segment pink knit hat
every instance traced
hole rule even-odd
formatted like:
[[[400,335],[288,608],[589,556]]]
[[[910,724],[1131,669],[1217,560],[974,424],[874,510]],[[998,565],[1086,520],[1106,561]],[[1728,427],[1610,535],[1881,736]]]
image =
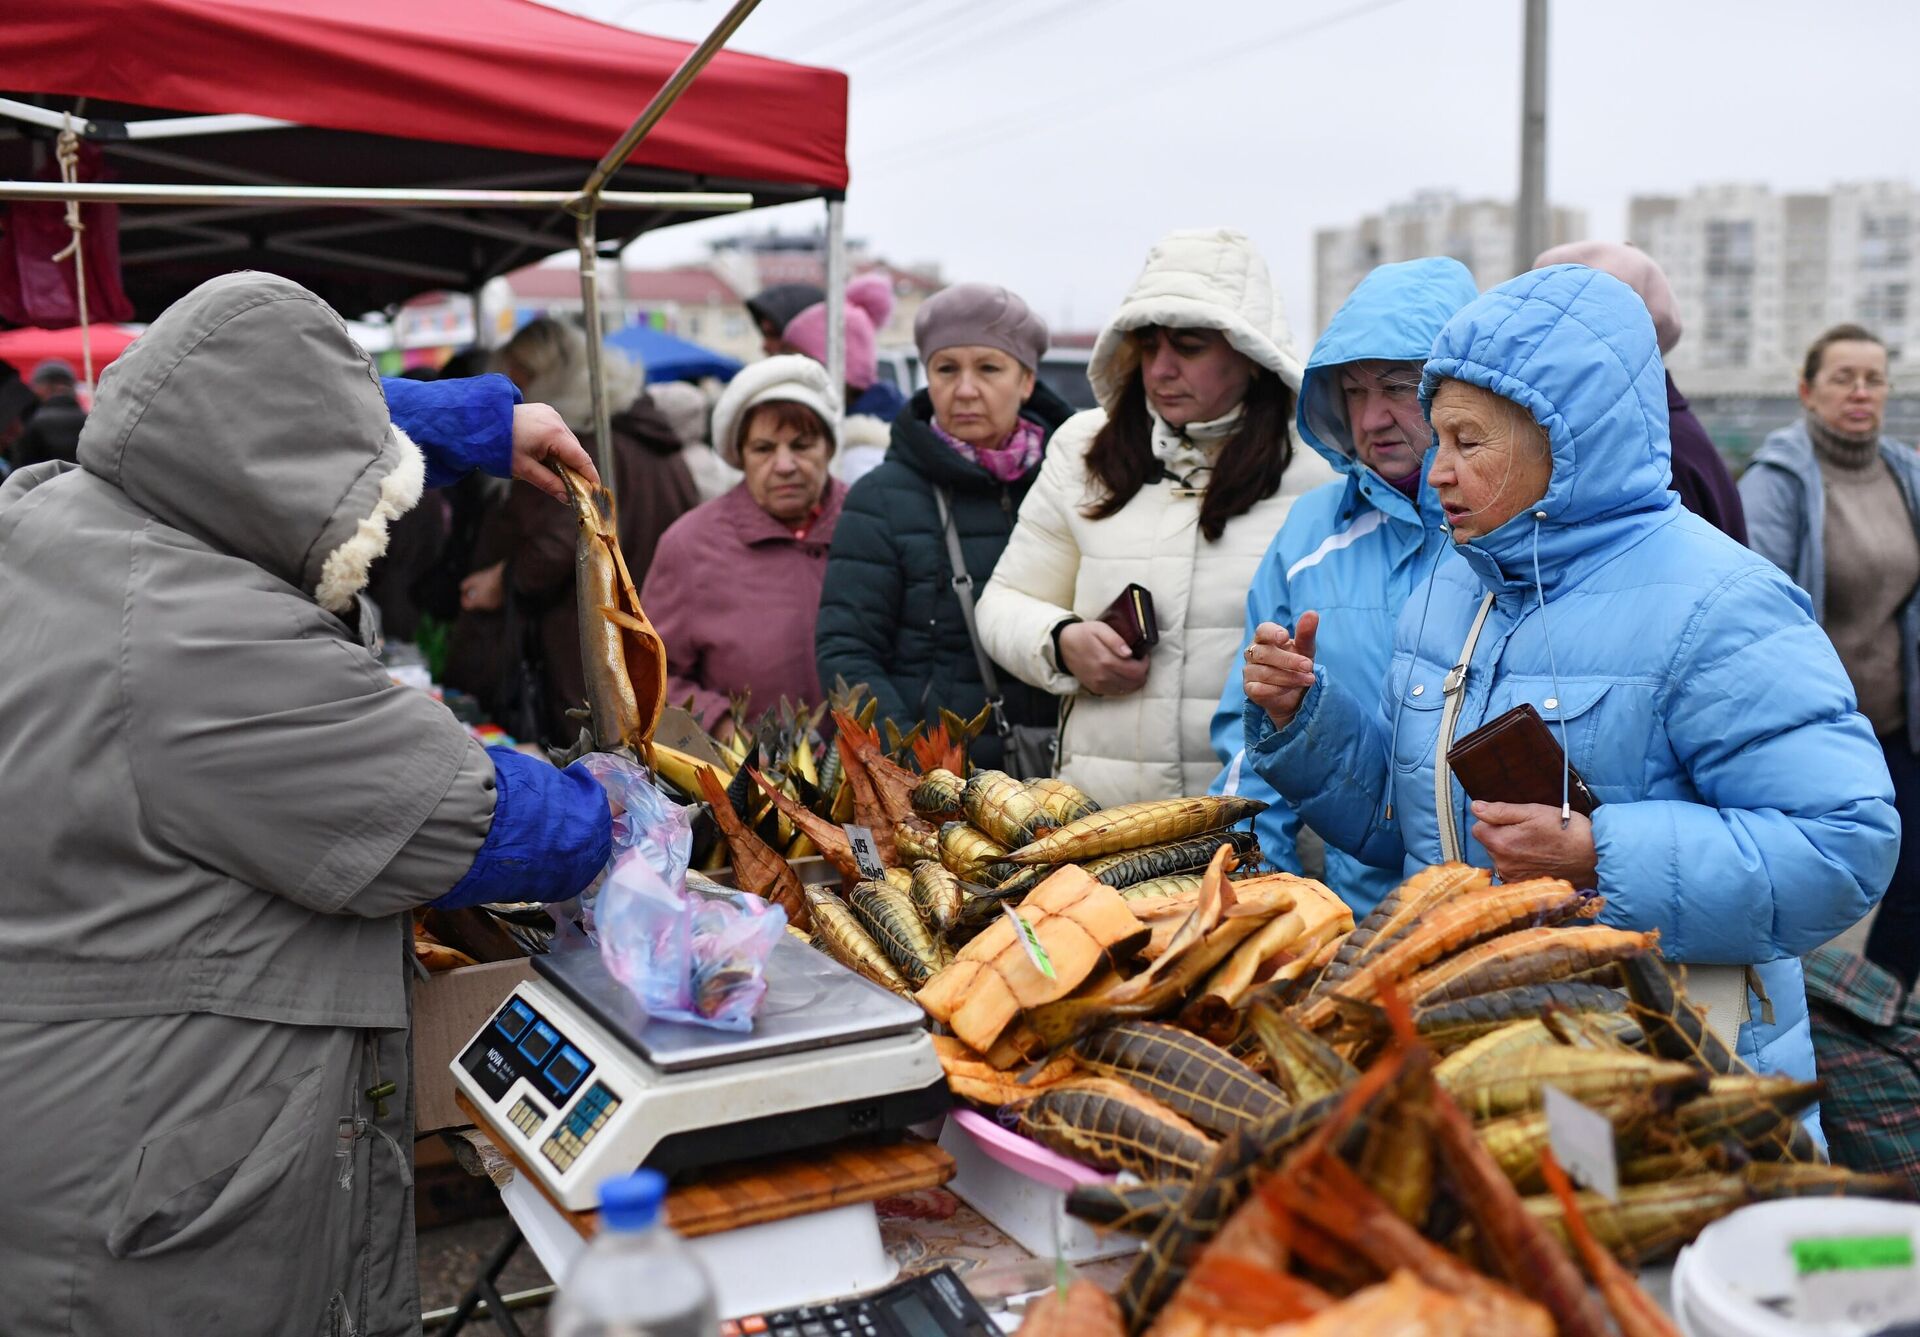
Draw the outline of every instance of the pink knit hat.
[[[1663,355],[1670,352],[1680,339],[1681,325],[1673,292],[1661,267],[1645,252],[1629,244],[1590,240],[1558,245],[1543,252],[1535,259],[1535,269],[1558,264],[1580,264],[1609,274],[1627,284],[1639,295],[1647,308],[1655,329],[1657,342]]]
[[[895,306],[891,282],[883,272],[872,272],[853,279],[847,284],[845,322],[847,384],[857,390],[867,390],[878,377],[876,352],[877,331],[885,325]],[[827,359],[827,313],[824,301],[804,309],[786,325],[782,337],[787,344],[824,365]]]

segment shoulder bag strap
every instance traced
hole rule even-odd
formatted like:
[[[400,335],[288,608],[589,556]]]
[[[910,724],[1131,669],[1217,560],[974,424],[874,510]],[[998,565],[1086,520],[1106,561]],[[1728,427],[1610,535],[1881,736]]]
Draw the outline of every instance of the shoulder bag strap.
[[[1447,760],[1464,696],[1470,662],[1484,625],[1494,601],[1494,595],[1488,592],[1484,597],[1468,633],[1457,662],[1445,677],[1443,688],[1445,698],[1435,756],[1435,796],[1438,831],[1444,862],[1461,862],[1463,847],[1456,824],[1451,795],[1452,772]]]
[[[981,643],[978,633],[972,579],[968,571],[946,488],[936,486],[933,490],[952,572],[951,584],[958,601],[997,733],[1003,736],[1011,731],[1003,707],[1003,700],[997,674]]]

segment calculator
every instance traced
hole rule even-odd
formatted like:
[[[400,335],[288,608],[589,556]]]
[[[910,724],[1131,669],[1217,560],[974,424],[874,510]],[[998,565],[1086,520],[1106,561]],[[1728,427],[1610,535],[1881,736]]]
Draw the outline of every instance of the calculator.
[[[721,1324],[721,1337],[999,1337],[1000,1331],[951,1269],[944,1267],[861,1297],[728,1321]]]

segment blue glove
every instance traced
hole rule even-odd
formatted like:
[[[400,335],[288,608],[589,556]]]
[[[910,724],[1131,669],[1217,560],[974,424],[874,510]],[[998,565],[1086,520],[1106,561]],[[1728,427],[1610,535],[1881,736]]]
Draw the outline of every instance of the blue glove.
[[[501,901],[564,901],[583,891],[602,870],[612,855],[612,819],[605,789],[579,762],[562,770],[508,747],[487,748],[495,766],[497,797],[491,827],[467,874],[447,893],[431,903],[436,908],[450,909]]]

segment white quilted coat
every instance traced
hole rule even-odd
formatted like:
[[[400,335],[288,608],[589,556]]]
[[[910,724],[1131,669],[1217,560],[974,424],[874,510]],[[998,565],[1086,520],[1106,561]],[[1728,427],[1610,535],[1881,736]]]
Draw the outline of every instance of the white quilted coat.
[[[995,661],[1030,684],[1065,697],[1060,774],[1105,805],[1203,793],[1219,767],[1209,740],[1209,723],[1242,638],[1247,590],[1257,566],[1295,498],[1334,477],[1314,452],[1296,448],[1279,492],[1229,522],[1219,541],[1206,542],[1198,527],[1201,500],[1164,481],[1147,485],[1115,516],[1093,521],[1083,511],[1098,495],[1089,489],[1084,458],[1107,415],[1099,408],[1078,414],[1059,430],[977,609],[982,640]],[[1220,329],[1235,347],[1297,389],[1301,370],[1265,266],[1244,235],[1227,230],[1177,231],[1156,245],[1130,295],[1099,338],[1089,376],[1103,404],[1113,407],[1138,363],[1125,332],[1147,325]],[[1131,581],[1152,593],[1161,635],[1143,688],[1121,698],[1092,696],[1053,659],[1052,629],[1072,616],[1094,620]],[[1194,446],[1192,459],[1168,461],[1180,475],[1206,461]]]

